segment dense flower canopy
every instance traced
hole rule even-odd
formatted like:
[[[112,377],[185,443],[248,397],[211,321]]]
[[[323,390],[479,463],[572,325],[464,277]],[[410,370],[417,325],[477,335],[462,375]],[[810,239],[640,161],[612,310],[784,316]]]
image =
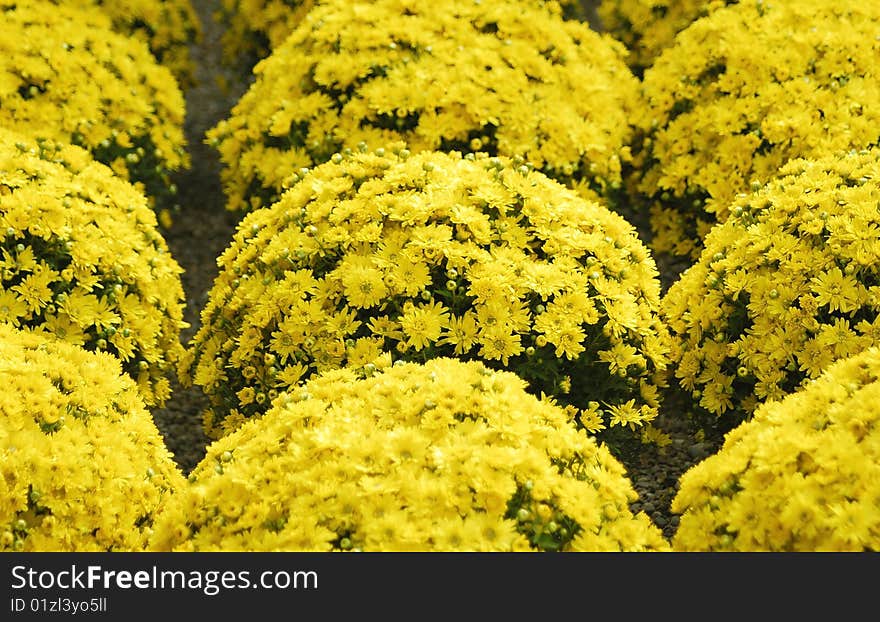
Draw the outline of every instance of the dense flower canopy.
[[[186,483],[137,392],[134,382],[122,373],[118,359],[108,354],[88,352],[74,345],[42,335],[24,333],[6,323],[0,323],[0,470],[0,551],[76,552],[95,551],[139,551],[145,548],[155,515],[172,494]]]
[[[268,56],[274,48],[278,47],[300,22],[305,14],[314,6],[316,0],[222,0],[216,17],[224,27],[221,37],[223,60],[227,65],[249,70],[260,60]]]
[[[222,38],[223,59],[226,64],[250,70],[256,62],[266,57],[290,35],[306,14],[314,5],[322,2],[345,1],[348,0],[221,0],[221,5],[217,15],[220,22],[224,27]],[[549,10],[558,11],[565,17],[571,19],[585,19],[584,11],[578,0],[510,0],[525,2],[545,7]]]
[[[195,84],[195,64],[190,56],[189,45],[201,41],[202,33],[202,26],[190,0],[51,0],[57,4],[84,7],[98,6],[110,17],[115,29],[120,33],[134,37],[145,42],[158,61],[170,69],[177,79],[181,87],[189,87]]]
[[[219,260],[220,272],[209,294],[200,327],[181,366],[181,380],[202,386],[213,403],[205,418],[209,434],[218,435],[234,429],[245,418],[262,415],[274,394],[317,372],[347,365],[364,366],[386,352],[398,359],[421,361],[440,356],[475,359],[522,374],[535,394],[547,393],[580,410],[581,423],[594,432],[617,426],[630,432],[645,432],[658,412],[658,387],[665,379],[668,336],[659,316],[659,284],[655,264],[629,223],[599,204],[588,201],[539,172],[504,158],[431,152],[413,153],[394,147],[395,155],[384,150],[336,156],[307,174],[274,205],[248,214]]]
[[[710,232],[700,259],[670,288],[663,300],[663,315],[673,337],[673,366],[681,386],[697,398],[701,407],[719,416],[729,411],[735,423],[745,417],[762,401],[780,398],[821,374],[830,363],[880,343],[880,212],[880,150],[874,149],[811,160],[793,160],[781,170],[778,178],[756,192],[739,198],[731,204],[731,217]]]
[[[291,35],[254,69],[255,80],[227,117],[206,133],[220,154],[223,165],[221,173],[229,210],[247,210],[272,204],[280,195],[293,171],[325,162],[332,154],[365,142],[374,148],[396,140],[406,140],[410,149],[473,152],[522,157],[541,171],[595,198],[620,185],[622,164],[629,156],[632,110],[638,102],[638,82],[624,62],[621,43],[535,3],[488,0],[478,3],[453,0],[378,0],[319,3],[308,12]]]
[[[143,42],[114,31],[109,17],[98,11],[65,4],[57,5],[48,0],[24,0],[0,7],[0,126],[32,137],[72,143],[86,148],[100,161],[111,166],[116,173],[140,186],[159,209],[172,209],[175,203],[172,174],[190,165],[183,130],[185,102],[176,80],[167,67],[161,66]]]
[[[597,11],[603,28],[625,44],[630,53],[627,61],[637,75],[641,75],[667,47],[671,45],[676,35],[698,19],[707,15],[717,8],[736,3],[739,0],[603,0],[598,3]]]
[[[621,465],[604,447],[574,427],[563,409],[526,393],[523,381],[512,373],[493,371],[478,363],[439,358],[423,364],[407,363],[363,374],[350,370],[331,371],[280,397],[264,418],[250,421],[209,447],[207,455],[191,474],[189,486],[171,500],[157,522],[150,548],[162,551],[345,551],[665,551],[670,547],[644,513],[633,516],[628,507],[637,497]]]
[[[91,157],[85,150],[74,146],[28,139],[0,128],[0,321],[33,331],[47,333],[90,350],[103,350],[120,357],[126,372],[135,378],[147,404],[162,404],[170,396],[170,381],[183,348],[179,339],[183,323],[184,294],[181,281],[181,269],[158,230],[156,217],[142,193]]]
[[[635,177],[630,183],[634,201],[647,203],[651,213],[654,251],[695,259],[712,224],[725,221],[735,196],[771,179],[785,162],[796,157],[818,157],[831,153],[877,145],[880,134],[880,2],[801,0],[794,2],[747,2],[720,8],[681,31],[670,48],[645,73],[643,87],[646,106],[638,124],[645,138],[636,147]]]
[[[729,432],[720,451],[687,471],[681,478],[679,490],[671,509],[682,516],[672,544],[677,551],[880,551],[880,354],[880,350],[874,347],[858,355],[831,365],[822,376],[787,398],[760,406],[752,420]]]

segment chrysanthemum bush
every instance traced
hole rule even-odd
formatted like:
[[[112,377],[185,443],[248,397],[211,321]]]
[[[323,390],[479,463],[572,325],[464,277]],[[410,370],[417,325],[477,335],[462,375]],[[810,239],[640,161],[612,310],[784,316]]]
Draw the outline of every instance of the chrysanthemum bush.
[[[94,353],[45,335],[30,334],[0,322],[0,477],[0,551],[137,551],[145,549],[155,516],[173,493],[187,483],[167,449],[132,380],[122,373],[118,359],[106,353]]]
[[[261,415],[278,392],[315,373],[346,365],[364,366],[386,351],[398,360],[423,361],[440,356],[483,360],[493,367],[513,370],[527,380],[534,394],[546,393],[579,410],[580,423],[594,433],[610,426],[628,437],[657,433],[649,424],[657,415],[659,385],[664,382],[669,342],[659,315],[659,282],[654,262],[628,222],[601,205],[587,201],[541,173],[503,158],[430,152],[414,154],[395,148],[335,157],[310,172],[271,207],[256,210],[242,219],[231,243],[218,260],[220,272],[209,293],[198,330],[180,367],[182,383],[201,385],[213,405],[205,414],[206,431],[213,437],[230,432],[245,419]]]
[[[321,2],[309,11],[291,35],[254,69],[255,81],[234,107],[230,115],[208,131],[207,138],[220,153],[223,166],[221,173],[229,210],[248,210],[275,202],[295,171],[325,162],[332,154],[363,142],[373,145],[404,139],[413,151],[430,150],[472,152],[483,151],[493,155],[520,156],[540,170],[591,197],[609,195],[620,185],[622,162],[628,158],[632,127],[630,120],[638,101],[638,82],[624,62],[622,44],[537,3],[488,0],[479,3],[450,0],[378,0],[374,2]]]
[[[845,0],[838,2],[805,0],[796,2],[748,2],[720,8],[683,30],[645,75],[643,85],[646,107],[638,122],[644,137],[636,140],[635,175],[630,184],[634,201],[649,205],[654,250],[694,260],[711,225],[726,220],[729,206],[736,195],[772,178],[785,162],[796,157],[816,157],[837,151],[875,146],[880,136],[880,3]]]
[[[225,64],[250,70],[256,62],[266,57],[290,35],[306,14],[317,2],[346,1],[341,0],[278,0],[222,0],[219,10],[215,14],[215,19],[224,27],[221,37],[223,60]],[[563,16],[570,19],[585,19],[584,11],[578,0],[561,0],[557,3],[553,0],[513,0],[544,6],[551,10],[561,10]]]
[[[673,339],[673,368],[681,386],[695,396],[703,409],[734,424],[749,416],[759,402],[782,397],[821,373],[831,362],[857,353],[880,342],[880,236],[880,182],[880,150],[874,149],[811,160],[794,160],[781,169],[779,177],[754,193],[742,196],[731,204],[729,220],[711,230],[699,261],[682,275],[663,298],[663,314]]]
[[[524,381],[512,373],[491,370],[479,362],[440,358],[423,364],[407,363],[361,372],[349,369],[329,371],[279,397],[264,418],[250,421],[214,444],[190,476],[190,485],[170,500],[157,519],[150,549],[162,551],[344,551],[348,550],[381,551],[666,551],[670,545],[644,512],[634,516],[628,506],[637,496],[622,466],[605,447],[573,426],[565,409],[527,393]]]
[[[687,471],[680,479],[680,487],[671,509],[682,516],[672,543],[676,551],[880,551],[880,364],[880,350],[873,347],[862,353],[831,365],[822,376],[782,400],[761,405],[752,420],[729,432],[720,451]]]
[[[656,57],[673,42],[675,35],[698,19],[707,15],[717,8],[736,3],[739,0],[602,0],[598,5],[597,10],[603,29],[624,43],[630,52],[627,61],[637,75],[642,75],[645,69],[653,64]]]
[[[190,0],[52,0],[55,4],[75,6],[84,8],[95,6],[100,7],[111,19],[115,29],[122,34],[129,35],[144,41],[159,62],[170,69],[182,87],[189,87],[195,84],[195,66],[190,55],[189,46],[200,41],[202,36],[202,26]]]
[[[222,57],[224,64],[249,71],[260,60],[268,56],[273,49],[281,44],[287,36],[291,33],[314,4],[316,0],[221,0],[220,6],[213,17],[224,27],[221,35]]]
[[[148,405],[161,404],[170,396],[170,379],[176,372],[176,363],[183,351],[179,332],[187,325],[183,320],[184,296],[181,280],[182,269],[170,253],[143,194],[78,147],[32,140],[0,129],[0,321],[31,330],[48,333],[91,350],[102,350],[121,358],[124,370],[135,379]]]
[[[26,0],[0,7],[0,126],[19,131],[30,136],[72,143],[88,149],[98,160],[107,164],[119,175],[139,185],[159,210],[172,210],[176,204],[176,187],[172,180],[173,173],[189,165],[183,132],[184,100],[178,84],[168,68],[161,66],[143,42],[114,31],[109,17],[94,9],[54,4],[47,0]]]

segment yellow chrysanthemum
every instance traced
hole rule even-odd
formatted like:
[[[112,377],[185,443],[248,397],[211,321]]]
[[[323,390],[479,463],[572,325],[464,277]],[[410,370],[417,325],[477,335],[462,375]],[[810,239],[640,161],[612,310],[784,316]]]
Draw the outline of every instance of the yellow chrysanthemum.
[[[182,270],[170,253],[157,225],[156,216],[142,193],[77,147],[32,140],[0,128],[0,320],[36,332],[49,333],[90,350],[102,350],[120,357],[125,371],[137,381],[147,405],[162,405],[169,396],[170,379],[183,350],[179,333],[186,325],[183,319],[184,295],[181,279]]]
[[[629,158],[630,120],[638,103],[638,82],[623,60],[624,48],[609,36],[601,35],[576,20],[564,21],[560,14],[532,1],[382,0],[368,1],[320,2],[305,14],[291,34],[254,68],[255,80],[227,117],[206,133],[209,141],[218,149],[224,166],[221,172],[229,209],[246,211],[275,202],[299,169],[323,163],[335,153],[365,142],[375,148],[394,140],[405,140],[413,151],[430,150],[489,153],[493,155],[518,156],[545,173],[569,185],[582,187],[589,196],[609,195],[620,185],[622,163]]]
[[[176,207],[176,187],[172,180],[174,173],[190,166],[183,131],[185,103],[178,83],[168,68],[159,64],[144,42],[114,31],[110,18],[94,8],[79,8],[78,1],[23,0],[0,7],[0,126],[36,139],[77,144],[90,151],[94,157],[144,190],[157,211]]]
[[[670,288],[663,300],[663,313],[673,338],[674,369],[682,388],[691,393],[702,409],[722,419],[728,428],[747,418],[759,402],[780,398],[820,375],[831,362],[854,355],[872,345],[880,345],[875,327],[880,301],[870,292],[880,275],[880,217],[876,207],[880,202],[880,150],[874,149],[809,160],[794,160],[780,170],[778,178],[762,188],[731,203],[729,220],[714,228],[698,261]]]
[[[641,136],[635,140],[633,176],[627,181],[632,199],[650,213],[653,250],[694,261],[712,224],[726,221],[733,200],[776,176],[781,166],[796,157],[814,158],[841,151],[867,148],[880,142],[880,94],[876,43],[880,32],[880,3],[851,0],[830,3],[823,0],[800,0],[796,2],[745,2],[717,9],[680,32],[673,43],[645,73],[643,82],[644,108],[637,121]]]
[[[182,88],[187,88],[195,85],[195,65],[190,55],[189,45],[202,41],[202,27],[197,14],[190,0],[51,0],[54,4],[75,6],[83,8],[98,7],[111,18],[115,31],[134,37],[145,42],[157,60],[172,71]]]
[[[525,383],[513,373],[492,371],[479,363],[440,358],[422,364],[404,363],[365,376],[348,369],[328,372],[281,396],[263,418],[252,420],[213,444],[192,473],[189,486],[171,499],[157,520],[150,549],[158,551],[669,551],[669,545],[644,513],[633,516],[628,505],[637,498],[622,466],[605,447],[572,426],[563,409],[525,392]]]
[[[672,510],[682,515],[672,542],[676,551],[802,551],[809,552],[880,551],[880,453],[880,350],[873,346],[857,356],[834,363],[819,378],[781,400],[761,405],[752,419],[729,432],[720,451],[687,471],[681,478],[679,491],[672,504]]]
[[[63,341],[21,331],[0,322],[0,481],[0,550],[40,552],[144,551],[155,515],[185,483],[131,379],[122,373],[118,358],[105,353],[91,353]]]
[[[268,405],[255,399],[243,405],[239,391],[252,386],[258,394],[286,388],[282,366],[297,364],[294,381],[340,366],[368,366],[368,356],[387,352],[394,360],[423,361],[441,356],[480,359],[492,367],[517,371],[536,394],[554,395],[580,409],[595,400],[607,422],[613,417],[626,422],[624,438],[606,439],[615,446],[656,417],[658,403],[642,385],[659,386],[665,381],[668,334],[659,319],[659,283],[655,265],[628,222],[599,204],[585,199],[539,172],[523,170],[506,158],[427,152],[410,155],[398,146],[338,157],[310,171],[275,204],[247,214],[220,260],[220,270],[202,314],[202,322],[179,369],[182,382],[201,384],[212,403],[206,432],[218,437],[233,410],[246,417],[261,417]],[[485,199],[491,195],[507,206],[502,217]],[[540,274],[555,274],[549,284],[536,279]],[[632,402],[618,416],[609,409]]]
[[[739,0],[601,0],[597,5],[597,12],[604,30],[608,32],[624,43],[630,52],[627,61],[637,75],[641,75],[667,47],[671,46],[676,35],[698,19],[725,5],[736,4]]]

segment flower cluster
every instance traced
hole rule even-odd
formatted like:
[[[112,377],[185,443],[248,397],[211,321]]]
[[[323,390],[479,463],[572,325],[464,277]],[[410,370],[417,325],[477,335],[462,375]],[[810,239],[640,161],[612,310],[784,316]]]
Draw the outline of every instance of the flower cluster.
[[[673,367],[682,387],[698,398],[701,407],[719,416],[730,410],[734,424],[748,416],[761,401],[781,398],[823,371],[833,360],[848,357],[880,342],[880,212],[880,148],[811,160],[793,160],[780,170],[779,177],[759,190],[733,201],[729,219],[711,231],[699,260],[670,288],[663,300],[663,314],[673,339]]]
[[[78,147],[30,140],[0,129],[0,322],[56,336],[65,341],[118,356],[126,372],[136,379],[147,405],[162,404],[170,394],[169,380],[184,349],[180,342],[184,302],[180,268],[157,229],[156,216],[141,193]]]
[[[223,27],[221,41],[223,62],[227,65],[250,71],[256,63],[269,55],[273,49],[277,48],[299,23],[303,17],[315,4],[315,0],[221,0],[220,7],[214,17]]]
[[[878,143],[880,136],[880,3],[845,0],[831,3],[820,0],[806,0],[795,2],[746,2],[717,9],[679,33],[674,42],[645,73],[643,85],[646,108],[638,124],[645,137],[636,140],[634,160],[635,176],[629,183],[635,201],[649,204],[654,250],[694,260],[711,225],[726,220],[729,205],[736,195],[772,178],[781,165],[796,157],[814,158],[839,151],[867,148]]]
[[[106,353],[89,353],[79,347],[40,335],[24,333],[5,323],[0,323],[0,482],[0,551],[139,551],[145,549],[154,518],[172,494],[187,483],[164,444],[131,379],[122,374],[118,359]]]
[[[305,14],[318,2],[324,2],[328,0],[312,0],[222,0],[215,17],[223,25],[224,29],[221,39],[223,59],[226,64],[249,70],[260,60],[266,57],[285,40],[302,20]],[[535,5],[542,5],[551,10],[559,10],[566,19],[585,19],[584,12],[579,0],[518,0],[518,2],[530,2]]]
[[[785,399],[760,406],[753,419],[729,433],[721,450],[683,474],[671,510],[682,515],[672,543],[676,551],[880,551],[880,406],[880,349],[874,348],[834,364],[819,378]]]
[[[158,61],[170,69],[182,87],[189,87],[195,85],[194,64],[190,56],[189,45],[200,41],[202,36],[201,24],[190,0],[51,0],[57,4],[65,4],[84,8],[98,6],[110,17],[115,29],[120,33],[138,38],[146,43]]]
[[[48,0],[25,0],[0,7],[0,125],[33,137],[72,143],[86,148],[100,161],[109,165],[118,174],[140,186],[159,210],[173,209],[176,189],[171,179],[171,174],[189,164],[183,131],[184,99],[176,80],[167,68],[160,65],[143,42],[114,31],[109,17],[94,9],[82,9],[65,4],[57,5]]]
[[[479,362],[439,358],[423,364],[405,363],[360,374],[353,370],[330,371],[279,397],[265,417],[249,422],[212,445],[190,477],[190,485],[174,497],[158,515],[150,549],[162,551],[413,551],[667,551],[670,545],[643,512],[633,516],[628,505],[638,498],[621,465],[603,445],[573,427],[565,409],[526,393],[523,380],[511,373],[490,370]]]
[[[388,351],[401,360],[420,362],[440,356],[482,360],[493,367],[512,370],[527,380],[533,393],[551,395],[580,410],[581,423],[594,432],[619,425],[615,432],[643,432],[657,413],[658,386],[665,380],[669,336],[659,317],[659,283],[655,264],[629,222],[522,164],[518,168],[505,158],[426,151],[413,155],[394,146],[395,156],[381,148],[374,153],[339,154],[307,174],[273,206],[253,211],[242,220],[232,242],[219,259],[220,272],[209,294],[200,326],[181,365],[181,382],[201,385],[214,406],[205,413],[206,431],[214,437],[230,432],[245,419],[263,414],[274,395],[312,374],[347,365],[364,366]]]
[[[735,4],[739,0],[603,0],[598,4],[597,12],[604,29],[625,44],[630,53],[627,62],[637,75],[643,75],[645,69],[650,67],[663,50],[671,45],[676,35],[698,19],[725,5]]]
[[[630,122],[638,97],[638,81],[623,61],[625,51],[621,43],[538,3],[489,0],[483,2],[391,0],[319,3],[308,12],[290,36],[254,69],[255,81],[226,118],[208,131],[207,138],[218,150],[224,167],[221,172],[229,210],[247,210],[271,204],[278,199],[291,172],[325,162],[332,154],[363,142],[373,146],[404,139],[413,151],[427,150],[473,152],[522,157],[543,172],[591,197],[610,195],[620,186],[622,162],[627,161],[633,129]]]

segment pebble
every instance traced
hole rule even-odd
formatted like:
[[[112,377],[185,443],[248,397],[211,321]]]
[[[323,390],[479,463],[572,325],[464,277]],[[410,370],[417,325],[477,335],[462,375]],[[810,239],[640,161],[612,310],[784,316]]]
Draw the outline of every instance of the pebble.
[[[700,460],[705,459],[709,454],[709,445],[705,443],[697,443],[687,448],[687,452],[689,456],[695,459]]]

